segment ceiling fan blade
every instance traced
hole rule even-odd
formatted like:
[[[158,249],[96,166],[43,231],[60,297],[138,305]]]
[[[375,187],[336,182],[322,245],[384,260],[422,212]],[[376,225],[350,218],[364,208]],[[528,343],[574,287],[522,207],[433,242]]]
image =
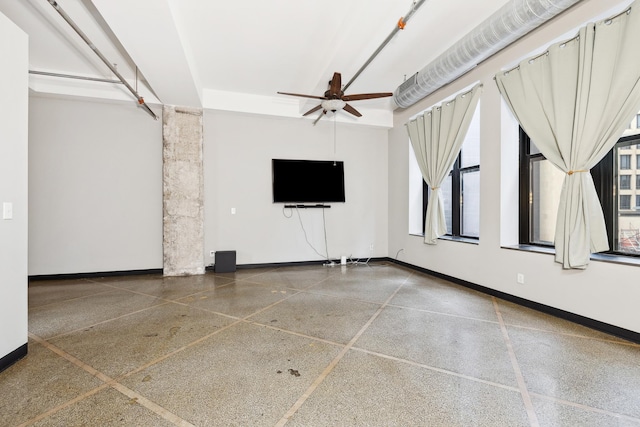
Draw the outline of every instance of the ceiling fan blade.
[[[327,98],[320,96],[311,95],[301,94],[292,93],[282,92],[277,92],[278,94],[289,95],[293,96],[309,98],[316,99],[324,100]]]
[[[327,110],[323,110],[323,111],[313,123],[314,127],[320,119],[326,114]]]
[[[348,104],[344,104],[346,105],[343,107],[343,111],[344,110],[355,116],[360,117],[363,115],[354,108]]]
[[[341,98],[346,102],[362,100],[387,97],[393,96],[393,93],[369,93],[367,94],[362,94],[346,95]]]
[[[340,97],[342,95],[341,84],[341,74],[336,72],[335,72],[331,81],[330,82],[329,93],[329,97],[334,96]]]
[[[317,111],[322,108],[322,106],[321,104],[315,107],[303,114],[303,116],[306,116],[316,111]]]

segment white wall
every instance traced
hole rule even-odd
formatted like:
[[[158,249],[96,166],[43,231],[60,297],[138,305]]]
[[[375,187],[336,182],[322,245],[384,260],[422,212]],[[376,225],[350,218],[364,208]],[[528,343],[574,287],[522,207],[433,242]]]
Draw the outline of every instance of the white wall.
[[[116,104],[66,98],[31,96],[29,122],[30,174],[29,275],[41,275],[162,268],[162,126],[129,104]],[[205,215],[205,265],[212,265],[211,250],[237,250],[237,264],[250,264],[318,260],[322,259],[307,244],[297,216],[284,218],[282,204],[272,204],[271,179],[271,158],[283,158],[344,160],[347,203],[335,203],[325,213],[330,258],[338,258],[342,255],[360,257],[387,256],[387,130],[338,123],[336,129],[336,151],[334,156],[334,123],[329,119],[314,126],[307,120],[277,118],[206,110],[204,119]],[[325,253],[322,209],[300,210],[309,240],[321,253]],[[234,206],[237,214],[229,213]]]
[[[37,275],[154,269],[162,268],[162,129],[161,121],[155,121],[137,107],[134,101],[127,103],[109,103],[75,99],[31,96],[29,114],[29,275]]]
[[[0,297],[0,358],[18,349],[27,343],[27,255],[28,205],[27,189],[28,169],[27,159],[28,147],[27,123],[28,113],[28,36],[0,13],[0,55],[2,62],[0,69],[0,210],[3,203],[11,203],[13,208],[13,219],[4,219],[0,215]]]
[[[330,258],[338,258],[342,255],[356,257],[387,256],[387,131],[340,123],[336,124],[336,150],[334,156],[334,122],[330,118],[321,120],[314,128],[309,120],[269,117],[227,112],[205,111],[204,126],[205,204],[205,265],[213,263],[214,259],[209,257],[210,250],[237,250],[237,264],[251,264],[319,260],[323,259],[307,245],[296,211],[285,211],[292,218],[286,218],[283,213],[283,204],[272,203],[271,162],[273,158],[326,160],[344,160],[346,203],[331,203],[331,208],[325,210],[327,236]],[[306,209],[299,212],[310,241],[320,253],[325,254],[322,209]],[[232,216],[230,208],[236,208],[236,214]],[[369,251],[372,243],[375,250]]]
[[[640,286],[637,279],[640,267],[593,261],[586,271],[566,271],[549,255],[501,248],[501,244],[517,244],[517,142],[517,133],[503,125],[509,121],[493,78],[496,72],[514,65],[521,59],[542,50],[554,39],[581,26],[599,14],[623,9],[629,2],[612,2],[608,0],[585,0],[551,23],[495,56],[462,78],[408,109],[396,112],[394,119],[394,129],[389,133],[389,253],[394,254],[401,248],[399,260],[454,277],[634,331],[640,332],[640,319],[636,303],[640,300]],[[412,116],[446,99],[478,80],[485,84],[481,105],[481,224],[479,245],[440,240],[436,246],[424,245],[421,237],[408,235],[408,162],[409,146],[404,124]],[[526,282],[523,286],[516,283],[516,273],[524,273]]]

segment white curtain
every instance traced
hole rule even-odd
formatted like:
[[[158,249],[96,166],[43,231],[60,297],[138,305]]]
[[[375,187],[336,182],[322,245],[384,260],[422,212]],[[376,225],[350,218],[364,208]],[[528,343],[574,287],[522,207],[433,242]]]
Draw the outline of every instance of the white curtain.
[[[428,244],[436,244],[438,237],[446,234],[446,225],[443,200],[441,195],[440,186],[451,168],[459,152],[467,132],[481,93],[482,85],[477,85],[469,92],[458,95],[455,99],[440,105],[422,114],[405,125],[407,129],[415,155],[423,177],[427,184],[432,190],[426,211],[424,241]]]
[[[555,238],[556,260],[565,268],[585,269],[592,253],[609,249],[603,214],[589,170],[611,150],[633,117],[640,109],[640,56],[637,52],[640,35],[640,10],[634,1],[631,10],[608,20],[588,25],[572,40],[554,45],[544,54],[521,63],[517,69],[497,74],[496,79],[499,90],[523,128],[545,157],[565,173],[557,217]]]

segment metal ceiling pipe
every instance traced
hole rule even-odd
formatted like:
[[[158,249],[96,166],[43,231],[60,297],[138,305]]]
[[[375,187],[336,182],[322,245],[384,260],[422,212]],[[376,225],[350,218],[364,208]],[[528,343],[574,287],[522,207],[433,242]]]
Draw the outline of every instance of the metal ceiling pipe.
[[[559,14],[582,0],[512,0],[488,18],[425,67],[403,83],[396,89],[393,99],[400,108],[407,108],[440,88],[461,76],[489,57],[506,47]]]
[[[116,80],[110,79],[82,76],[66,74],[50,72],[41,71],[33,70],[29,70],[29,74],[46,76],[64,78],[83,80],[99,82],[119,84],[123,84],[120,80]]]
[[[342,89],[344,92],[349,87],[362,72],[375,58],[391,40],[395,35],[398,31],[404,29],[405,25],[413,15],[422,5],[426,0],[419,0],[413,2],[412,6],[405,16],[400,18],[396,26],[383,42],[369,58],[365,63],[355,74],[349,81]]]
[[[47,0],[48,2],[60,15],[72,28],[103,62],[125,86],[133,95],[137,100],[139,105],[143,107],[148,114],[152,116],[156,121],[158,118],[152,110],[148,106],[143,99],[137,92],[124,78],[110,62],[106,58],[100,51],[89,39],[84,33],[58,4],[55,0]]]

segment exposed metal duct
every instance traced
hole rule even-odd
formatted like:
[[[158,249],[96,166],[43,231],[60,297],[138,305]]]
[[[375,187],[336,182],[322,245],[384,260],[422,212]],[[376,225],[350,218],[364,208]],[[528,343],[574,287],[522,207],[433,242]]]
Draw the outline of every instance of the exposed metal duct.
[[[405,108],[409,107],[438,89],[466,73],[478,64],[582,0],[512,0],[487,19],[429,64],[398,87],[394,94],[394,100],[398,106]]]
[[[56,1],[52,0],[46,0],[71,27],[93,51],[124,85],[133,95],[144,110],[156,120],[158,120],[158,118],[145,102],[144,100],[137,92],[124,78],[91,41],[81,29],[76,24],[64,10],[60,7]]]

